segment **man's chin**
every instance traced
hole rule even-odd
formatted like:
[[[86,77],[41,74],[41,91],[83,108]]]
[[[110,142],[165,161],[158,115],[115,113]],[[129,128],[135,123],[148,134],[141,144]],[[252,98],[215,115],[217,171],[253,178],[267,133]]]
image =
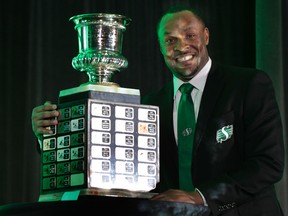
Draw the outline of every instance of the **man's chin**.
[[[182,72],[178,71],[174,71],[173,73],[175,77],[176,76],[179,80],[180,79],[183,81],[187,81],[191,80],[194,76],[193,72],[189,71],[190,72],[184,71],[186,72],[180,71]]]
[[[185,79],[186,81],[192,79],[198,72],[197,68],[174,68],[173,71],[175,72],[173,72],[176,76],[177,77],[182,80]]]

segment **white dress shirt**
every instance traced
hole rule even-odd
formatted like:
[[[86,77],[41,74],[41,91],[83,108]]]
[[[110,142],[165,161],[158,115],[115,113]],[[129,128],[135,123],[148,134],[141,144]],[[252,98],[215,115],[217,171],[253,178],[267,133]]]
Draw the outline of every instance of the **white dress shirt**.
[[[206,82],[208,74],[210,70],[212,62],[213,61],[209,58],[208,62],[206,64],[198,74],[189,81],[189,83],[193,85],[194,87],[191,93],[191,95],[194,105],[195,115],[195,119],[197,123],[197,119],[199,111],[200,104],[202,96]],[[179,88],[184,82],[174,76],[173,78],[174,94],[173,122],[174,132],[176,140],[176,143],[178,143],[177,126],[177,115],[178,107],[181,95],[181,93],[179,90]]]

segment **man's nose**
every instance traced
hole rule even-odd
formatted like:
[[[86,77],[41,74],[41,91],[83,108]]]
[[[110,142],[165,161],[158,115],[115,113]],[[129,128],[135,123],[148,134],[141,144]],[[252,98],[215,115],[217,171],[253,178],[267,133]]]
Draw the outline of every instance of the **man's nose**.
[[[175,50],[182,51],[187,51],[188,48],[189,50],[189,45],[184,41],[186,40],[178,40],[176,44],[175,45],[174,50],[177,51]]]

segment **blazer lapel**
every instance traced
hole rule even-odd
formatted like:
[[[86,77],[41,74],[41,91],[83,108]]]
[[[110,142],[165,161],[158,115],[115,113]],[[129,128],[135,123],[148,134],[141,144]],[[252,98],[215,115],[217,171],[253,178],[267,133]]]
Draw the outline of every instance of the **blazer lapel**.
[[[199,145],[201,141],[209,119],[211,116],[213,108],[214,109],[218,96],[220,92],[223,87],[224,81],[222,78],[223,75],[220,70],[219,67],[212,63],[212,66],[208,75],[206,83],[202,97],[199,111],[195,134],[194,149],[196,149]]]

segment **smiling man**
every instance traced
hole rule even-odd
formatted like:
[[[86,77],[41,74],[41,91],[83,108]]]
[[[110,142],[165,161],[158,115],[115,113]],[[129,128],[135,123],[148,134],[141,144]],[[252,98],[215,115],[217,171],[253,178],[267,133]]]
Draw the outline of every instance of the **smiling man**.
[[[183,202],[208,206],[212,215],[278,216],[283,215],[276,196],[274,185],[282,178],[284,167],[284,148],[282,130],[282,123],[271,80],[265,72],[256,69],[227,66],[217,63],[209,57],[207,46],[209,42],[209,31],[202,18],[189,8],[172,8],[162,16],[158,26],[158,38],[161,52],[168,67],[173,75],[173,80],[165,85],[160,91],[154,92],[142,98],[142,103],[159,106],[160,110],[160,181],[155,192],[159,192],[152,200]],[[181,86],[188,83],[193,86],[193,91],[188,95],[192,97],[194,107],[182,114],[187,115],[193,111],[196,119],[196,126],[193,133],[185,133],[192,131],[193,127],[185,128],[182,133],[177,131],[182,122],[178,122],[181,96]],[[183,187],[182,170],[183,165],[182,158],[190,154],[190,158],[186,170],[189,174]],[[183,134],[187,136],[191,134],[194,136],[186,151],[179,149]]]

